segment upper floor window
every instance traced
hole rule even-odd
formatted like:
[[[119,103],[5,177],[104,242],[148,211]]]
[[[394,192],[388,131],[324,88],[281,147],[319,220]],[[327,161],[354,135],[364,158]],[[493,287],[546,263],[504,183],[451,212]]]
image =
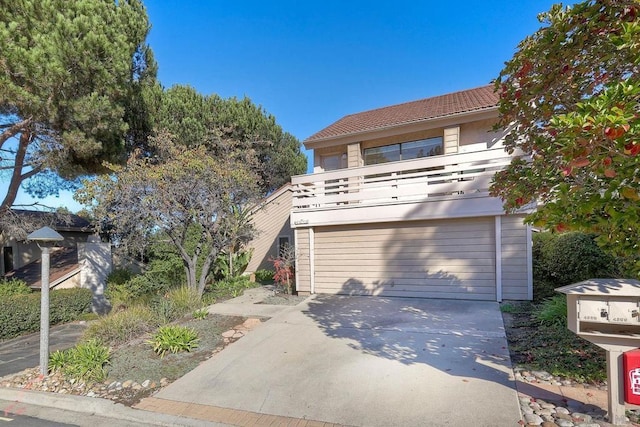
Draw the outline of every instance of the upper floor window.
[[[442,137],[435,137],[425,139],[383,146],[364,149],[364,165],[372,165],[382,163],[419,158],[443,154],[443,141]]]

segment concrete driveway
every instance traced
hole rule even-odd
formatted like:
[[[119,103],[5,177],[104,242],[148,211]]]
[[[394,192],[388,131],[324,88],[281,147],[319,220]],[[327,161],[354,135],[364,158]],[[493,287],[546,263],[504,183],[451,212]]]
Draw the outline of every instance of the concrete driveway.
[[[366,297],[316,296],[294,307],[289,307],[157,394],[157,398],[284,416],[358,426],[515,426],[521,418],[502,321],[497,303],[464,301]]]

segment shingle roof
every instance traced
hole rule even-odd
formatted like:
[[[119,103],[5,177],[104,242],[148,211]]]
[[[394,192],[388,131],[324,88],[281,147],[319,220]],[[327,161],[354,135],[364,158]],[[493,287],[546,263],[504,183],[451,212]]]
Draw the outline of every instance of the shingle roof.
[[[31,210],[12,209],[13,213],[27,221],[45,223],[50,224],[51,227],[58,231],[76,231],[91,232],[92,228],[91,223],[87,220],[75,214],[58,214],[54,212],[37,211]]]
[[[53,248],[50,257],[50,284],[53,285],[62,278],[75,270],[79,269],[78,256],[78,252],[76,247],[65,247],[63,248]],[[4,275],[5,279],[9,279],[13,278],[25,281],[28,285],[34,289],[41,289],[41,259],[36,260],[17,269],[11,271]]]
[[[498,102],[498,96],[494,92],[494,85],[485,86],[400,104],[348,115],[309,137],[304,142],[312,142],[400,125],[462,113],[495,107]]]

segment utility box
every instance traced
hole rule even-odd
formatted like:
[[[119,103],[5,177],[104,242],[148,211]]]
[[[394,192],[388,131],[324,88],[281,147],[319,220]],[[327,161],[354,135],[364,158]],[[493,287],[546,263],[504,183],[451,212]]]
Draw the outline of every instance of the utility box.
[[[599,346],[607,351],[607,363],[609,406],[609,422],[615,425],[626,425],[625,408],[625,396],[630,399],[627,403],[640,404],[640,395],[636,395],[633,390],[640,391],[640,352],[632,352],[640,347],[640,281],[631,279],[589,279],[589,280],[555,289],[567,295],[567,318],[568,328],[579,336]]]

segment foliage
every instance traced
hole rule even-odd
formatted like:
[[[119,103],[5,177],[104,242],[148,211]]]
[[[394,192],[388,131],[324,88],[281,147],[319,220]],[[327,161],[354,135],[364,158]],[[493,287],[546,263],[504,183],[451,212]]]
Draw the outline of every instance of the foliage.
[[[243,294],[244,290],[258,286],[256,283],[251,281],[249,277],[245,276],[240,276],[229,279],[218,281],[209,286],[204,296],[203,300],[208,301],[220,299],[234,298]]]
[[[209,313],[207,309],[205,308],[201,308],[194,311],[193,310],[192,316],[194,319],[201,320],[205,319],[208,315]]]
[[[0,206],[3,213],[13,205],[20,185],[33,195],[40,197],[55,192],[66,183],[58,178],[72,178],[79,175],[104,171],[102,159],[121,160],[122,154],[139,117],[132,114],[138,87],[144,80],[154,80],[155,68],[150,49],[144,44],[149,25],[144,7],[139,0],[107,1],[24,0],[15,2],[4,2],[0,12],[0,49],[2,56],[0,63],[0,148],[4,151],[2,168],[11,172],[7,189]]]
[[[215,262],[214,275],[214,279],[221,280],[239,276],[245,271],[250,261],[253,252],[253,248],[249,248],[229,253],[225,250],[220,252]]]
[[[539,300],[555,295],[555,288],[593,278],[619,277],[619,262],[612,256],[604,252],[597,244],[594,235],[577,232],[571,232],[560,234],[555,234],[547,232],[534,233],[533,240],[533,251],[534,299]]]
[[[606,380],[606,366],[604,350],[579,337],[567,328],[564,322],[539,323],[535,315],[540,312],[541,306],[537,304],[521,304],[518,311],[513,314],[511,322],[505,322],[506,330],[512,362],[529,370],[543,370],[560,377],[584,382],[601,382]]]
[[[153,125],[158,130],[164,130],[174,135],[179,143],[189,148],[205,145],[210,156],[224,158],[231,151],[237,153],[254,153],[258,162],[250,162],[252,170],[259,178],[262,193],[267,194],[288,182],[291,176],[304,173],[306,169],[306,158],[301,151],[299,141],[292,135],[283,131],[272,116],[261,107],[253,104],[249,98],[238,99],[234,98],[224,99],[216,95],[204,96],[198,93],[192,87],[177,85],[166,90],[158,96],[157,109],[153,114]]]
[[[294,287],[294,283],[295,277],[294,273],[295,259],[295,249],[292,245],[287,245],[283,248],[282,248],[278,257],[271,260],[274,264],[275,272],[273,278],[275,282],[283,286],[288,294],[292,294]]]
[[[543,301],[536,309],[533,316],[541,323],[545,325],[557,325],[561,327],[566,327],[567,323],[567,299],[565,295],[560,295],[558,294]]]
[[[174,144],[170,135],[163,134],[153,140],[159,153],[156,157],[132,156],[125,168],[118,169],[116,177],[85,181],[85,187],[76,197],[86,203],[94,199],[99,201],[96,211],[114,227],[116,240],[125,241],[130,239],[147,240],[153,234],[160,234],[166,237],[180,255],[187,273],[186,284],[202,294],[210,271],[219,252],[229,246],[231,239],[227,227],[229,219],[238,206],[249,205],[257,195],[256,178],[244,163],[233,157],[216,158],[209,156],[205,147],[201,146],[186,150]],[[244,223],[247,229],[253,228],[250,223]],[[242,235],[253,235],[248,231]]]
[[[133,276],[129,270],[121,268],[117,268],[112,270],[107,277],[107,287],[114,285],[121,285],[125,283],[130,280]]]
[[[113,311],[109,314],[91,323],[84,333],[84,339],[96,339],[105,344],[111,346],[116,346],[127,342],[146,333],[153,331],[159,324],[157,317],[151,309],[142,305],[135,305],[121,311]]]
[[[169,290],[165,295],[154,298],[151,302],[151,307],[158,316],[162,323],[168,323],[181,317],[195,309],[202,307],[201,295],[195,290],[186,286],[182,286]]]
[[[554,5],[549,12],[541,14],[542,28],[521,42],[515,55],[506,65],[495,82],[500,98],[498,127],[511,130],[505,141],[508,151],[518,150],[527,157],[516,157],[507,169],[496,174],[491,193],[502,198],[507,209],[512,212],[534,200],[538,205],[537,211],[528,217],[528,221],[545,229],[591,231],[598,235],[598,243],[614,251],[614,255],[628,255],[639,261],[640,223],[640,176],[637,172],[640,163],[640,115],[637,108],[640,97],[638,66],[640,62],[640,7],[636,1],[587,0],[569,7]]]
[[[100,382],[105,380],[107,375],[105,366],[109,363],[110,353],[109,348],[100,343],[98,340],[89,340],[78,344],[72,348],[62,351],[59,350],[51,354],[49,366],[50,371],[60,371],[66,377],[78,380]]]
[[[0,299],[0,340],[14,337],[23,334],[38,331],[40,326],[40,309],[41,297],[39,292],[30,294],[7,296]],[[77,320],[82,314],[91,312],[92,296],[91,290],[75,288],[71,289],[52,290],[50,294],[50,325]]]
[[[275,273],[273,270],[262,269],[255,271],[255,277],[256,281],[261,283],[264,284],[268,284],[273,282]]]
[[[13,295],[20,295],[29,294],[33,292],[24,281],[19,279],[12,278],[8,279],[0,280],[0,298]]]
[[[151,339],[147,342],[152,346],[154,351],[162,358],[167,352],[176,353],[183,351],[187,351],[188,352],[197,347],[199,339],[197,332],[193,329],[176,325],[167,325],[158,329]]]

